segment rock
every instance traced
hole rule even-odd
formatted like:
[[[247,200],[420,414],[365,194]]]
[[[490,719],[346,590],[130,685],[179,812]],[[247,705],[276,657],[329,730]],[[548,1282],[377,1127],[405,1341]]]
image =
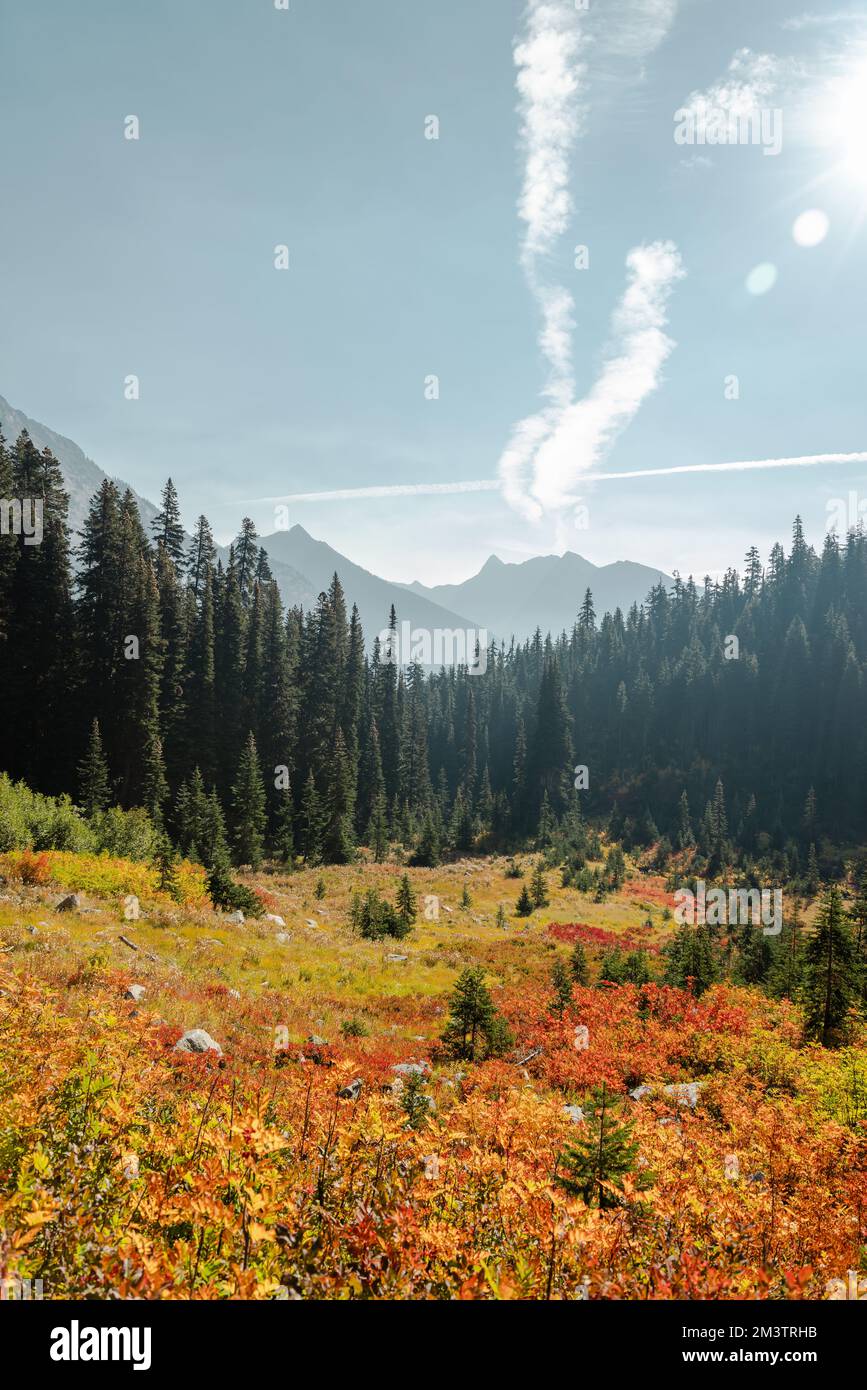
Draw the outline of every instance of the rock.
[[[240,1001],[241,997],[240,991],[234,988],[227,989],[227,996],[236,1000]]]
[[[126,921],[136,921],[140,920],[140,905],[138,897],[134,894],[129,894],[123,900],[123,914]]]
[[[146,992],[146,987],[141,984],[134,983],[129,986],[125,993],[125,998],[138,1002],[142,999]]]
[[[391,963],[401,963],[406,961],[409,958],[405,955],[394,953],[388,953],[385,958],[386,962]]]
[[[287,944],[292,940],[291,935],[285,932],[277,932],[274,939],[280,944]]]
[[[400,1076],[417,1075],[425,1075],[430,1073],[431,1067],[427,1061],[423,1060],[419,1062],[413,1062],[401,1063],[392,1065],[391,1070]]]
[[[29,934],[34,935],[39,934],[39,928],[34,925],[27,925],[26,930]]]
[[[694,1110],[698,1102],[702,1086],[702,1082],[689,1082],[687,1083],[671,1083],[664,1087],[664,1093],[678,1104],[687,1106]]]
[[[315,1034],[308,1035],[307,1044],[319,1048],[328,1046],[328,1042],[325,1038]]]
[[[356,1078],[348,1085],[338,1090],[337,1094],[339,1098],[349,1099],[355,1101],[359,1098],[363,1086],[363,1082],[361,1078]]]
[[[440,1161],[439,1156],[435,1154],[423,1156],[422,1161],[424,1165],[424,1178],[429,1181],[434,1181],[438,1179],[440,1174]]]
[[[203,1028],[195,1028],[184,1033],[174,1046],[174,1050],[195,1053],[202,1053],[213,1051],[222,1056],[222,1048]]]
[[[305,919],[305,924],[310,928],[317,929],[317,924],[314,920],[310,919]]]
[[[286,924],[284,919],[279,914],[267,913],[264,916],[264,920],[272,923],[283,928]]]
[[[56,912],[66,912],[80,909],[80,899],[78,893],[72,893],[62,898],[55,906]]]
[[[222,947],[226,944],[221,940],[217,938],[203,938],[202,944],[219,947]]]
[[[653,1088],[645,1084],[640,1084],[628,1093],[630,1098],[634,1101],[640,1101],[651,1095]]]
[[[589,1049],[589,1028],[585,1025],[578,1025],[575,1027],[574,1040],[574,1046],[576,1050],[582,1051]]]
[[[582,1123],[585,1118],[583,1110],[580,1106],[572,1104],[567,1104],[563,1106],[563,1111],[569,1118],[571,1122],[575,1124]]]
[[[237,924],[243,924],[245,921],[244,913],[239,909],[229,915],[227,920]]]

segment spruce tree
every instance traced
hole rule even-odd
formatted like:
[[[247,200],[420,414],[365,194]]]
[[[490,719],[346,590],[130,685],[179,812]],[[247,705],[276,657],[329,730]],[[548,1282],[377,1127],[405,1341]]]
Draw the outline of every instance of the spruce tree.
[[[107,809],[110,799],[110,786],[108,769],[104,754],[98,721],[94,719],[91,728],[91,733],[86,755],[79,766],[79,800],[83,813],[89,818],[97,813]]]
[[[839,1045],[842,1040],[848,1012],[855,1001],[860,982],[855,947],[844,913],[841,895],[838,886],[831,884],[826,891],[820,907],[814,932],[807,942],[804,951],[804,978],[803,993],[806,1034],[828,1047]]]
[[[260,868],[263,857],[266,822],[265,793],[255,740],[251,732],[243,748],[232,793],[233,823],[233,842],[236,864],[249,864],[253,870]]]
[[[579,1139],[562,1153],[560,1164],[566,1172],[557,1176],[558,1183],[572,1195],[580,1197],[588,1207],[595,1205],[601,1209],[614,1207],[620,1203],[625,1179],[636,1174],[639,1146],[633,1137],[634,1121],[621,1122],[618,1117],[618,1105],[604,1084],[592,1093],[591,1112],[587,1120],[587,1136]],[[635,1178],[638,1186],[649,1186],[650,1177]],[[585,1116],[589,1107],[585,1105]]]
[[[505,1022],[496,1010],[489,992],[484,982],[484,969],[479,966],[465,968],[456,981],[449,1003],[450,1015],[442,1039],[448,1054],[456,1060],[474,1061],[486,1056],[499,1056],[513,1044],[512,1036]]]

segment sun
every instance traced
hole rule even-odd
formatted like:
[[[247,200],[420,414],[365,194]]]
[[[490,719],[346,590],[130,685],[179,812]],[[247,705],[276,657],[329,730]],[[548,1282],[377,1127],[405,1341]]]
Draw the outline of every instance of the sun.
[[[846,72],[832,81],[817,117],[817,133],[831,155],[832,172],[844,177],[852,183],[867,188],[867,56],[862,56]]]

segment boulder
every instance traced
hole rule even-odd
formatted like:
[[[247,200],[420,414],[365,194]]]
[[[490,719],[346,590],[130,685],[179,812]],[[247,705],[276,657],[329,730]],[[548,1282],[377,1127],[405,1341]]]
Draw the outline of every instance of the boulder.
[[[242,925],[245,921],[244,913],[239,909],[229,914],[227,921]]]
[[[281,915],[270,913],[264,913],[264,920],[283,928],[286,925],[284,920]]]
[[[408,959],[407,955],[395,953],[388,953],[385,958],[386,962],[391,963],[400,963],[404,962]]]
[[[361,1078],[356,1078],[346,1086],[338,1090],[337,1094],[339,1098],[349,1099],[355,1101],[359,1098],[363,1086],[363,1082]]]
[[[125,998],[138,1002],[142,999],[146,992],[146,988],[143,984],[134,983],[129,986],[125,993]]]
[[[653,1094],[653,1089],[650,1085],[642,1084],[629,1091],[629,1098],[635,1101],[640,1101]]]
[[[694,1081],[685,1083],[671,1083],[664,1087],[664,1093],[677,1104],[688,1106],[691,1110],[696,1108],[703,1083]]]
[[[222,1048],[203,1028],[195,1028],[184,1033],[174,1046],[174,1050],[183,1052],[202,1053],[213,1051],[222,1056]]]
[[[317,924],[314,920],[310,919],[305,919],[305,924],[310,928],[317,929]]]
[[[80,899],[78,893],[72,893],[65,896],[56,904],[55,909],[58,912],[65,912],[78,910],[80,907]]]
[[[292,939],[290,934],[281,931],[281,932],[276,933],[275,938],[276,942],[282,945],[289,943]]]
[[[136,921],[140,920],[140,905],[138,897],[134,894],[129,894],[123,900],[123,915],[125,920],[130,921]]]
[[[573,1104],[565,1104],[562,1111],[569,1117],[570,1121],[574,1124],[582,1123],[585,1118],[583,1110],[580,1106]]]
[[[429,1074],[431,1070],[430,1064],[423,1060],[419,1062],[409,1062],[396,1064],[392,1065],[391,1070],[400,1076],[419,1075],[423,1076]]]

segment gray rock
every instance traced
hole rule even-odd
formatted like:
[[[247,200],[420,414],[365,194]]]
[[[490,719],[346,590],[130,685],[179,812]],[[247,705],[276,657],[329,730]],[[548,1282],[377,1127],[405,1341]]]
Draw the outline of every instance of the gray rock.
[[[126,921],[139,921],[141,916],[139,899],[135,894],[129,894],[123,900],[123,914]]]
[[[564,1104],[563,1111],[569,1118],[571,1122],[575,1124],[582,1123],[585,1118],[583,1110],[580,1106],[572,1104]]]
[[[363,1086],[363,1082],[361,1078],[356,1078],[348,1085],[338,1090],[337,1094],[339,1098],[349,1099],[355,1101],[359,1098]]]
[[[230,914],[229,915],[227,920],[237,924],[243,924],[245,921],[244,913],[239,909]]]
[[[56,912],[66,912],[80,909],[80,899],[78,893],[72,893],[62,898],[55,906]]]
[[[290,934],[281,931],[281,932],[276,933],[275,938],[276,942],[282,945],[290,942],[292,938]]]
[[[39,928],[34,925],[27,925],[26,930],[29,934],[34,935],[39,934]]]
[[[690,1082],[686,1083],[670,1083],[663,1088],[665,1094],[679,1105],[684,1105],[693,1110],[697,1106],[702,1086],[702,1082]]]
[[[654,1089],[650,1086],[645,1084],[641,1084],[629,1092],[629,1098],[635,1101],[640,1101],[651,1095]]]
[[[203,1028],[196,1028],[185,1032],[175,1045],[173,1050],[196,1053],[202,1053],[213,1051],[222,1056],[222,1048]]]
[[[283,928],[286,924],[284,919],[279,914],[267,913],[264,916],[264,920],[272,923]]]
[[[307,1039],[307,1043],[312,1046],[319,1047],[329,1046],[327,1041],[324,1037],[314,1034],[310,1034]]]
[[[317,928],[317,922],[311,919],[305,919],[305,924],[310,928]]]
[[[386,962],[391,963],[399,963],[404,962],[409,958],[405,955],[394,953],[388,953],[385,958]]]
[[[417,1075],[426,1075],[430,1073],[431,1067],[429,1063],[425,1060],[418,1062],[413,1062],[401,1063],[392,1065],[391,1070],[400,1076]]]
[[[230,988],[227,992],[227,996],[239,1001],[240,1001],[241,997],[240,991],[234,988]]]
[[[146,992],[146,987],[140,984],[135,983],[130,985],[125,994],[125,998],[138,1002],[142,999]]]

